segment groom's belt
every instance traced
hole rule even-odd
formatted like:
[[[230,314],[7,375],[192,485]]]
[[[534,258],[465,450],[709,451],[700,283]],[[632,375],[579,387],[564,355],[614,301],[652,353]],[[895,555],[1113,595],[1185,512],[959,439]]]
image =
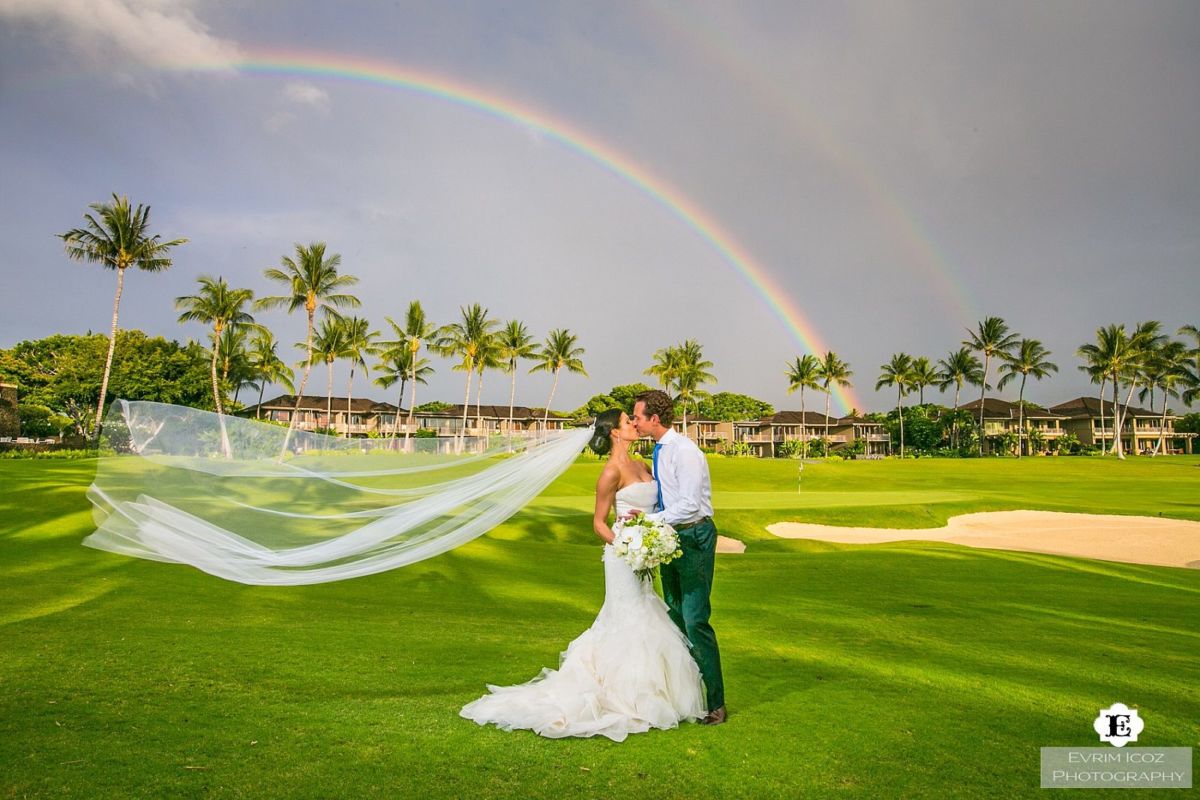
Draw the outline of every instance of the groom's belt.
[[[711,516],[705,516],[695,520],[677,525],[675,526],[677,530],[691,528],[707,522],[711,522]]]

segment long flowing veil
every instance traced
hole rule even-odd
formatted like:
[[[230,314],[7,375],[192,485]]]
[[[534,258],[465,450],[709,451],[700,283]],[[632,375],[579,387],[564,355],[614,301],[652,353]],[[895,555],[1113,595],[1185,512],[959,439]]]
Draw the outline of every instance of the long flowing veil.
[[[191,565],[218,577],[251,585],[297,585],[335,581],[385,571],[442,553],[484,534],[527,504],[574,461],[591,435],[591,430],[460,438],[351,439],[286,429],[282,426],[166,404],[120,400],[113,404],[104,426],[105,451],[88,494],[98,529],[83,541],[87,546],[147,559]]]

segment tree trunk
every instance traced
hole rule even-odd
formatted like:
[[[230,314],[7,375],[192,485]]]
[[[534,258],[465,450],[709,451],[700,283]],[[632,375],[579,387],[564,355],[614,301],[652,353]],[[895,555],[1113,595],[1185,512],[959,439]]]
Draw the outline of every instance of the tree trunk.
[[[800,388],[801,414],[801,421],[800,432],[802,447],[802,460],[807,458],[807,442],[806,419],[806,411],[804,393],[804,388],[802,385]]]
[[[1112,452],[1116,453],[1116,457],[1124,460],[1124,451],[1121,445],[1121,426],[1125,424],[1121,417],[1120,394],[1121,388],[1117,380],[1117,375],[1115,372],[1112,376]]]
[[[405,440],[406,444],[409,440],[414,420],[415,406],[415,395],[417,383],[415,379],[415,371],[414,369],[410,389],[410,409],[406,423]]]
[[[124,268],[119,266],[117,286],[114,300],[110,339],[101,385],[93,436],[94,442],[98,445],[101,433],[103,413],[114,353],[118,326],[119,305],[123,289]]]
[[[400,412],[403,400],[404,389],[406,388],[407,379],[402,378],[400,384],[400,390],[398,396],[397,408],[396,415],[394,420],[392,436],[394,448],[394,442],[398,439],[398,435],[400,422]]]
[[[289,426],[282,445],[279,457],[281,461],[287,451],[292,433],[298,421],[298,414],[302,399],[304,390],[311,373],[313,354],[313,335],[315,308],[307,310],[306,360],[304,373],[300,385],[297,389],[296,400],[289,422]]]
[[[481,422],[481,396],[484,373],[483,367],[481,367],[478,374],[476,405],[476,429],[480,429],[482,427]]]
[[[904,440],[904,423],[902,411],[902,405],[901,401],[902,397],[902,391],[898,384],[898,406],[897,404],[900,436],[900,459],[904,458],[905,445]]]
[[[473,370],[468,366],[463,408],[463,415],[461,423],[462,427],[460,434],[460,450],[465,444],[467,420],[469,409],[469,396],[473,374]]]
[[[1167,414],[1167,409],[1168,391],[1164,386],[1164,397],[1163,410],[1160,421],[1159,432],[1159,437],[1151,454],[1151,457],[1156,457],[1161,448],[1165,448],[1165,422]]]
[[[554,379],[551,390],[544,413],[543,426],[543,436],[548,432],[548,418],[551,402],[556,390],[557,385],[561,368],[555,370]]]
[[[958,425],[957,412],[959,404],[960,394],[962,385],[961,381],[956,381],[956,390],[954,402],[954,416],[952,424],[952,434],[953,448],[957,451],[959,447]]]
[[[210,363],[212,386],[223,452],[227,460],[232,458],[231,446],[228,437],[219,389],[216,366],[219,357],[220,341],[220,329],[216,328],[216,334],[214,340],[213,355]]]
[[[261,409],[265,388],[266,378],[260,380],[260,394],[256,410],[256,419],[261,421]]]
[[[511,448],[511,438],[513,434],[514,422],[515,387],[516,367],[516,359],[513,358],[510,365],[512,375],[510,389],[510,400],[508,420],[508,435],[510,438],[510,450]]]
[[[824,435],[825,456],[828,457],[830,448],[829,435],[829,427],[830,393],[828,386],[826,392],[825,416]]]
[[[978,450],[979,456],[983,456],[984,430],[984,402],[986,394],[988,372],[990,361],[990,354],[985,351],[985,358],[983,379],[981,383],[981,392],[978,424],[979,432],[979,443]]]
[[[1136,379],[1131,381],[1125,402],[1123,406],[1124,410],[1120,414],[1120,425],[1118,425],[1118,432],[1123,425],[1128,419],[1128,408],[1132,400],[1132,396],[1135,390],[1137,383]],[[1136,420],[1130,420],[1131,434],[1131,449],[1133,455],[1138,455],[1136,433]],[[1124,458],[1123,452],[1119,457]]]
[[[687,393],[686,392],[681,392],[681,396],[683,400],[682,428],[684,437],[687,437],[687,432],[688,428],[687,423],[688,401]]]
[[[352,388],[355,369],[352,361],[349,378],[345,429],[345,438],[351,438],[351,415],[352,393]]]
[[[1103,436],[1105,432],[1105,416],[1103,408],[1103,401],[1104,391],[1107,381],[1106,376],[1103,376],[1100,385],[1099,393],[1100,407],[1100,429],[1101,449],[1103,455]]]
[[[327,414],[325,427],[326,429],[326,435],[333,435],[329,432],[335,431],[335,427],[332,418],[332,399],[333,377],[333,360],[327,360]]]
[[[1019,460],[1022,456],[1023,442],[1022,438],[1025,432],[1024,425],[1023,393],[1026,382],[1026,375],[1023,373],[1019,394],[1018,450],[1017,455]],[[1032,456],[1032,448],[1030,453]]]

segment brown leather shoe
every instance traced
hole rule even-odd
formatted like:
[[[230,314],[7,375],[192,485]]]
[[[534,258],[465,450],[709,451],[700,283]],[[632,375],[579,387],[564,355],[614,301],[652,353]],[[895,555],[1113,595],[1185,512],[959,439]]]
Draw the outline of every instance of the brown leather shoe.
[[[706,725],[716,725],[723,724],[726,720],[727,716],[726,707],[723,705],[709,712],[700,723]]]

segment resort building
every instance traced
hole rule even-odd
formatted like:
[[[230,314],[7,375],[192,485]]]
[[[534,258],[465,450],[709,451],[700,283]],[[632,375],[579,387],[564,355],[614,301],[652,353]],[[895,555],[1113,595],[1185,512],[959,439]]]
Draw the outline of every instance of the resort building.
[[[824,414],[813,412],[782,411],[757,420],[719,421],[701,419],[688,421],[687,436],[702,447],[716,449],[732,443],[747,447],[758,457],[773,457],[784,443],[814,442],[825,438],[827,420],[831,451],[847,447],[860,439],[864,441],[864,457],[884,457],[888,452],[891,438],[885,431],[882,423],[860,417],[826,418]],[[682,420],[674,420],[673,428],[683,434]]]
[[[1129,454],[1150,454],[1162,436],[1165,448],[1159,452],[1192,454],[1197,433],[1175,432],[1174,427],[1179,416],[1170,413],[1166,415],[1134,406],[1121,406],[1124,413],[1121,435],[1123,448]],[[1081,444],[1108,447],[1112,446],[1114,431],[1113,403],[1098,398],[1079,397],[1051,407],[1052,411],[1063,417],[1064,428],[1077,436]]]
[[[1021,404],[994,398],[986,398],[983,403],[984,454],[996,454],[1005,446],[1004,441],[1008,434],[1015,436],[1023,455],[1044,454],[1057,450],[1057,440],[1067,432],[1063,425],[1066,419],[1064,415],[1029,402],[1024,402],[1024,429],[1021,429]],[[976,421],[979,417],[980,401],[976,400],[959,406],[959,410],[968,411]]]
[[[327,397],[306,395],[301,397],[296,428],[307,431],[331,430],[335,433],[363,437],[372,436],[417,435],[420,430],[441,437],[453,437],[463,433],[463,406],[459,403],[437,411],[415,411],[411,428],[408,424],[408,410],[389,403],[360,398],[350,400],[348,409],[347,397],[333,397],[331,404]],[[509,406],[483,405],[477,407],[471,404],[467,410],[466,436],[485,436],[509,430]],[[251,406],[238,412],[238,416],[265,419],[280,423],[290,423],[296,404],[296,395],[282,395],[259,405]],[[540,410],[516,405],[513,409],[513,430],[517,432],[540,430],[543,417]],[[560,430],[570,426],[571,420],[552,411],[547,424],[548,430]]]

